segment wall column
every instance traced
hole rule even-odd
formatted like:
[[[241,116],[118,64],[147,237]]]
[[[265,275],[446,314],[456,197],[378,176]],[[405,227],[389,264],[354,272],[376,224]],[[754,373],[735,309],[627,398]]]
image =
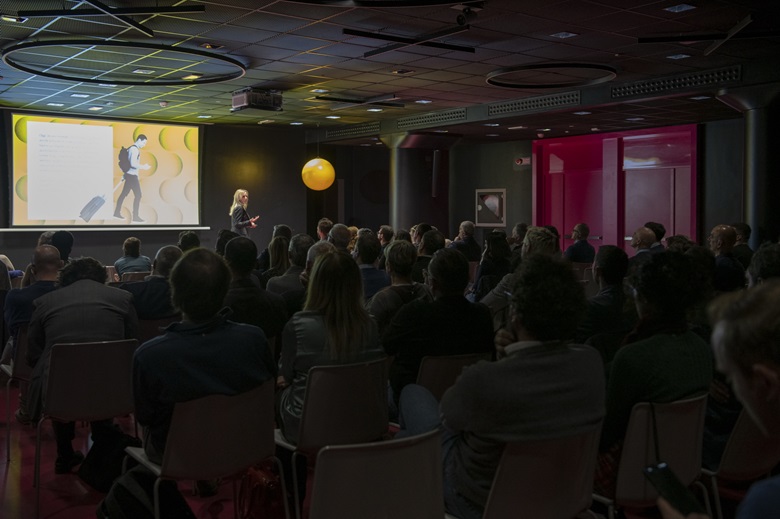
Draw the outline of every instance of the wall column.
[[[404,156],[403,151],[400,145],[406,137],[407,133],[393,133],[393,134],[380,135],[380,139],[390,150],[389,185],[389,211],[390,225],[395,229],[402,228],[402,220],[401,216],[404,210],[402,206],[402,200],[401,173],[404,169]]]

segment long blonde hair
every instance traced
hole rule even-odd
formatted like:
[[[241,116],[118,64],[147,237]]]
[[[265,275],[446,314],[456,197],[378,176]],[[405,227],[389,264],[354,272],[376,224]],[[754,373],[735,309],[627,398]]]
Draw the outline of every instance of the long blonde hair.
[[[243,194],[248,194],[248,190],[239,188],[235,191],[232,204],[230,210],[228,214],[232,216],[233,212],[237,207],[241,207],[246,210],[246,205],[241,203],[240,198]]]
[[[308,293],[304,309],[321,314],[327,330],[328,350],[331,360],[349,360],[366,347],[372,319],[363,307],[363,296],[362,279],[358,266],[350,256],[342,252],[328,252],[318,257],[315,261],[308,284]]]

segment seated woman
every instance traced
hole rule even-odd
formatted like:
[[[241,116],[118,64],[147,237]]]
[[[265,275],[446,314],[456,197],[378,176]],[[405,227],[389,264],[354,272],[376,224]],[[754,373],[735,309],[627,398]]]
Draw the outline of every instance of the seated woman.
[[[288,249],[289,239],[283,236],[277,236],[272,239],[268,247],[270,257],[269,268],[260,275],[260,283],[262,288],[266,288],[268,282],[271,278],[283,275],[290,266]]]
[[[485,248],[475,276],[473,291],[473,301],[478,301],[492,290],[505,275],[511,272],[511,251],[508,243],[506,239],[506,234],[502,231],[492,231],[485,241]]]
[[[322,365],[345,364],[385,356],[380,344],[376,325],[363,306],[363,292],[360,272],[356,262],[348,255],[341,252],[330,252],[318,257],[314,264],[308,283],[308,293],[303,311],[295,313],[286,326],[283,335],[277,386],[282,389],[279,395],[279,426],[285,438],[290,442],[297,443],[304,398],[310,367]]]

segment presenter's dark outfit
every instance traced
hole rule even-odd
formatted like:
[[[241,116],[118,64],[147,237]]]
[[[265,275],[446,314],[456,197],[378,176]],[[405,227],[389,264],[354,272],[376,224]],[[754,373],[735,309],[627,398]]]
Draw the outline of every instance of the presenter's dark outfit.
[[[250,218],[244,207],[238,206],[233,209],[231,216],[231,231],[243,236],[248,236],[248,228],[251,224]]]

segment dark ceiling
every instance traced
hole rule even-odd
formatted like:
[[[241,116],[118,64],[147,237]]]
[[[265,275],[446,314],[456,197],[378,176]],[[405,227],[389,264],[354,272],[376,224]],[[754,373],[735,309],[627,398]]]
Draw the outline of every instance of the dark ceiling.
[[[487,0],[483,2],[280,1],[104,0],[112,8],[204,8],[202,12],[111,16],[98,11],[103,3],[67,0],[1,2],[4,16],[40,10],[69,11],[68,15],[29,13],[24,24],[0,20],[0,43],[8,60],[39,73],[24,72],[0,63],[0,106],[55,113],[187,123],[288,125],[301,122],[312,140],[371,144],[380,134],[437,132],[472,139],[512,140],[613,131],[733,118],[741,115],[716,99],[718,91],[753,85],[777,86],[780,76],[776,64],[780,51],[780,2],[773,0]],[[231,111],[233,92],[250,87],[281,92],[283,111],[248,109]],[[247,73],[229,81],[199,84],[181,78],[189,73],[202,74],[201,81],[240,75],[242,66]],[[521,88],[490,85],[486,80],[494,74],[497,81],[517,83]],[[377,7],[395,3],[437,4],[417,7]],[[45,77],[42,73],[83,79],[77,82]],[[182,51],[210,52],[217,56],[192,55]]]

